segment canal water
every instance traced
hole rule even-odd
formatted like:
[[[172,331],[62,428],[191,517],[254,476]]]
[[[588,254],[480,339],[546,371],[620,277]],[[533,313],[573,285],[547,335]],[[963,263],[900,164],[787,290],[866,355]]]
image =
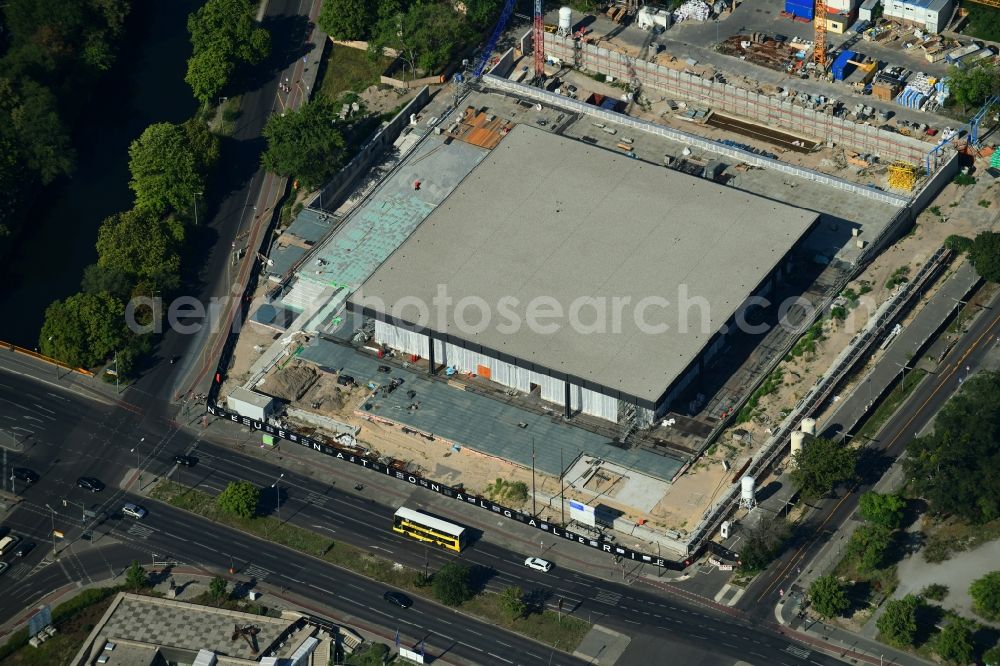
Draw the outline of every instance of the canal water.
[[[186,28],[187,16],[201,4],[200,0],[143,0],[132,4],[132,10],[115,67],[104,77],[95,91],[80,92],[79,103],[87,106],[73,139],[78,155],[75,173],[42,191],[8,263],[0,266],[0,312],[5,313],[0,327],[0,339],[30,348],[36,347],[47,304],[78,292],[84,268],[97,260],[95,245],[99,225],[108,215],[131,208],[133,198],[128,186],[128,146],[152,122],[182,122],[194,114],[198,106],[183,78],[191,49]]]

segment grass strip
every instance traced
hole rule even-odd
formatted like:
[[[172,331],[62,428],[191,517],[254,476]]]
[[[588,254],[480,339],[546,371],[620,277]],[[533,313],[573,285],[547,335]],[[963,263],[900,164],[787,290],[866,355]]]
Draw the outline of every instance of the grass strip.
[[[214,497],[201,491],[164,479],[150,493],[150,497],[216,522],[318,558],[366,577],[402,589],[415,596],[429,598],[430,588],[423,584],[422,573],[399,564],[368,553],[364,549],[338,541],[269,516],[246,519],[223,512],[217,505]],[[556,648],[572,652],[589,629],[590,623],[563,613],[560,620],[559,614],[547,610],[516,619],[510,619],[501,608],[499,594],[484,592],[459,606],[460,610],[492,624],[521,634]]]

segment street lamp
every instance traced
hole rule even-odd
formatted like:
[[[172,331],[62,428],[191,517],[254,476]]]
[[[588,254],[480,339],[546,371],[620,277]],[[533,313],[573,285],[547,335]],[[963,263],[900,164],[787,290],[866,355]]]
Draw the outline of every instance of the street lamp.
[[[141,467],[140,456],[139,444],[143,443],[145,438],[141,437],[138,444],[129,451],[136,453],[137,463],[138,481],[139,491],[141,491],[142,481]]]
[[[281,478],[285,475],[282,472],[272,485],[275,490],[276,508],[277,517],[280,525],[281,521],[280,514],[280,497],[279,482]]]
[[[194,201],[194,210],[195,222],[196,228],[198,225],[198,197],[204,194],[201,192],[196,192],[193,197]]]
[[[51,518],[51,530],[53,553],[53,557],[55,556],[56,546],[56,534],[54,526],[55,511],[47,502],[44,506],[50,510]]]

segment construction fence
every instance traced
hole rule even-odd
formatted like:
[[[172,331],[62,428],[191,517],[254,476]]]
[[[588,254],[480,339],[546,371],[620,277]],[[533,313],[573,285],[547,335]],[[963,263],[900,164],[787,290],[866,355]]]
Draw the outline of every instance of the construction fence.
[[[887,161],[900,160],[919,165],[924,164],[934,145],[915,138],[831,115],[821,110],[799,106],[790,99],[762,94],[734,85],[703,78],[695,74],[632,58],[618,51],[589,44],[567,37],[546,34],[545,46],[546,56],[583,70],[600,73],[627,81],[635,77],[640,83],[681,99],[697,102],[716,110],[735,114],[774,127],[781,127],[791,132],[823,141],[831,141],[849,146],[863,153],[874,153]],[[930,156],[931,170],[936,170],[941,155]]]

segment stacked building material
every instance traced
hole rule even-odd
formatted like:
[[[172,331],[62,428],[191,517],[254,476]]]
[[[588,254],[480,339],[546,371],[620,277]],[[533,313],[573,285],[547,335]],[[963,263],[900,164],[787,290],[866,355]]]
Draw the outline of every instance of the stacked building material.
[[[934,77],[930,77],[922,73],[919,73],[911,79],[903,90],[897,97],[895,101],[902,106],[913,109],[920,109],[935,89],[935,85],[937,81]]]
[[[673,16],[674,22],[681,22],[687,20],[691,20],[704,21],[708,19],[710,14],[710,7],[702,0],[688,0],[673,12]]]

